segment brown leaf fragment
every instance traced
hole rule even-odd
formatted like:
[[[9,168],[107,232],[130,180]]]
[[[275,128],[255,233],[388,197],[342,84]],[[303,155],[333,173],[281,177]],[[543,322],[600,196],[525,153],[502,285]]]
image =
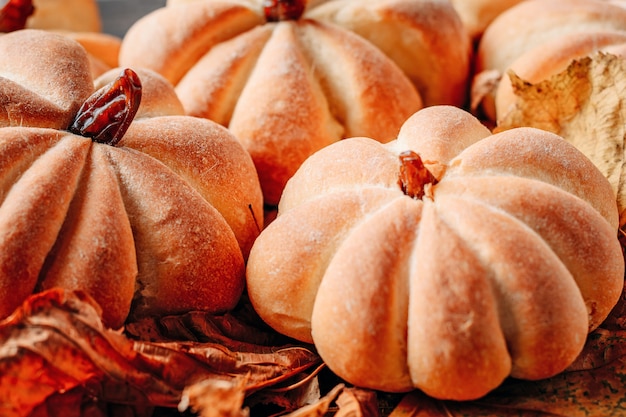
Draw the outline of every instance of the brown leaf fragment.
[[[65,298],[65,294],[55,292],[48,297],[40,296],[33,297],[28,304],[0,323],[0,415],[7,417],[20,417],[29,415],[35,407],[44,402],[46,398],[58,392],[68,391],[89,380],[100,376],[100,372],[89,359],[84,356],[80,348],[72,344],[66,344],[63,332],[71,332],[70,327],[63,327],[57,331],[30,324],[30,320],[53,321],[54,312],[49,311],[46,307],[48,302],[57,306],[64,305],[73,312],[84,315],[85,319],[97,318],[97,309],[87,301],[83,303],[78,300],[83,295],[78,294],[77,298]]]
[[[325,364],[321,364],[318,368],[309,373],[296,375],[291,379],[283,383],[255,393],[246,399],[246,404],[253,410],[273,408],[275,410],[281,409],[281,414],[292,412],[310,404],[313,404],[319,401],[321,397],[321,390],[318,375],[321,370],[325,369]]]
[[[377,395],[375,391],[359,388],[345,388],[336,400],[339,409],[335,416],[336,417],[378,417],[380,414],[378,406]]]
[[[193,341],[207,343],[218,343],[232,350],[243,351],[271,351],[276,346],[285,345],[295,342],[266,327],[264,323],[257,322],[252,318],[247,317],[250,313],[243,308],[235,312],[221,314],[217,315],[199,311],[194,311],[184,314],[172,316],[146,318],[127,324],[126,333],[140,340],[156,342],[179,341]]]
[[[341,392],[345,388],[345,384],[339,384],[334,387],[318,401],[312,404],[309,404],[298,409],[286,415],[288,417],[318,417],[325,416],[328,412],[331,406]]]
[[[626,60],[621,57],[599,52],[600,53],[573,61],[566,70],[536,84],[529,83],[521,79],[513,72],[508,72],[516,99],[515,104],[508,113],[498,115],[498,123],[495,132],[522,126],[536,127],[556,133],[578,148],[597,166],[610,182],[615,192],[620,216],[620,226],[626,225],[626,171],[623,167],[626,163],[625,153],[626,127]]]
[[[76,387],[70,391],[55,394],[47,398],[45,402],[36,407],[32,413],[27,417],[126,417],[153,417],[153,409],[144,405],[137,407],[130,405],[105,403],[89,394],[93,391],[88,387]]]
[[[87,413],[94,417],[106,417],[105,412],[92,404],[84,404],[84,391],[79,387],[61,395],[53,395],[46,400],[46,402],[37,406],[29,417],[81,417]]]
[[[207,379],[186,388],[183,393],[181,401],[178,406],[178,411],[183,412],[189,409],[199,415],[199,417],[249,417],[249,409],[243,408],[243,404],[245,396],[245,378],[240,378],[242,379],[229,381]]]
[[[57,288],[31,296],[12,316],[0,323],[0,417],[62,417],[71,417],[71,412],[84,409],[77,404],[72,407],[61,407],[66,413],[49,414],[50,405],[63,403],[70,394],[69,403],[90,400],[93,405],[119,406],[116,415],[131,415],[135,417],[149,417],[140,411],[158,407],[175,409],[187,388],[199,384],[216,387],[231,384],[237,392],[237,398],[295,379],[300,380],[321,365],[320,357],[306,346],[279,346],[254,348],[253,344],[246,344],[251,350],[235,351],[221,344],[188,341],[150,342],[130,339],[123,333],[103,327],[99,306],[83,292],[67,292]],[[226,345],[239,346],[235,340]],[[228,339],[223,334],[220,339]]]
[[[397,406],[389,415],[389,417],[448,417],[454,415],[449,413],[445,405],[445,402],[433,399],[427,396],[420,391],[414,391],[405,395]]]

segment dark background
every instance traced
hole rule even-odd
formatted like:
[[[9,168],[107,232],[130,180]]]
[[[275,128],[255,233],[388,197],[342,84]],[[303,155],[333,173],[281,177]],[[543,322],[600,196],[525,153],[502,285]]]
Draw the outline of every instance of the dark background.
[[[103,26],[103,31],[121,37],[123,37],[127,29],[138,19],[148,13],[158,8],[165,6],[166,0],[98,0]]]

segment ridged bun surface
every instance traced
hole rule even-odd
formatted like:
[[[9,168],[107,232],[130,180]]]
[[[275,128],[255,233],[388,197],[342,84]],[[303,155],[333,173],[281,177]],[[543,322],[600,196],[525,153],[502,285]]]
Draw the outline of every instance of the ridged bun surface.
[[[118,328],[128,319],[179,313],[194,310],[224,312],[237,305],[245,284],[245,261],[253,242],[263,226],[263,203],[261,189],[253,162],[241,144],[226,128],[206,119],[187,116],[170,83],[158,73],[145,69],[137,71],[142,91],[141,103],[131,125],[116,144],[101,142],[68,130],[82,103],[95,92],[95,86],[104,88],[122,73],[122,69],[113,70],[94,81],[91,77],[87,55],[80,44],[64,36],[46,31],[23,30],[0,37],[0,50],[12,65],[0,66],[0,115],[10,115],[7,120],[0,119],[0,308],[0,317],[6,317],[32,293],[54,287],[85,290],[102,306],[104,324]]]
[[[345,137],[367,135],[382,141],[391,141],[406,118],[425,105],[444,104],[462,105],[467,95],[471,49],[469,38],[452,6],[447,2],[428,0],[378,0],[374,1],[338,0],[311,3],[300,18],[275,22],[266,21],[261,1],[219,1],[204,0],[172,2],[137,21],[124,37],[119,59],[122,66],[149,68],[162,74],[174,85],[187,114],[213,120],[229,128],[251,154],[260,177],[266,203],[271,206],[277,204],[285,184],[305,159],[314,152]]]
[[[315,344],[323,360],[339,376],[356,385],[386,391],[402,392],[417,388],[436,398],[460,400],[479,399],[510,377],[534,380],[550,377],[564,370],[579,355],[589,331],[600,325],[620,298],[624,280],[624,260],[617,236],[618,216],[615,197],[607,180],[581,152],[556,135],[533,128],[519,128],[492,135],[476,118],[454,106],[433,106],[415,113],[403,126],[397,139],[384,145],[370,138],[349,138],[321,150],[309,158],[287,184],[275,218],[255,241],[246,270],[249,299],[261,317],[279,332]],[[400,154],[408,149],[417,153],[437,181],[427,181],[422,198],[408,196],[399,185]]]

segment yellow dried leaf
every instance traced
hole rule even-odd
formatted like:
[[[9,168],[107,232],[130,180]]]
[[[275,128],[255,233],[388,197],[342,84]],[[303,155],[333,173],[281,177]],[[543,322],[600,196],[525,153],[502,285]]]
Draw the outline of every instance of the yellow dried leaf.
[[[556,133],[578,148],[597,166],[610,182],[616,195],[620,216],[620,227],[626,224],[626,173],[624,167],[626,159],[624,153],[626,133],[626,60],[610,54],[598,53],[598,54],[573,61],[567,69],[542,82],[531,84],[521,79],[514,72],[508,72],[516,99],[514,108],[506,114],[498,116],[498,125],[494,131],[500,131],[522,126],[536,127]]]
[[[245,396],[245,378],[240,380],[229,380],[207,379],[201,381],[188,387],[184,390],[182,398],[178,408],[182,412],[189,408],[197,413],[201,417],[249,417],[249,410],[243,407]]]

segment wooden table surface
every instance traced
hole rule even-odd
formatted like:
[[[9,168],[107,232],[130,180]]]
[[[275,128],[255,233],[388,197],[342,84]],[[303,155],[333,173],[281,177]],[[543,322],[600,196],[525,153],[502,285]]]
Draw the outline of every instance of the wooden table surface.
[[[123,37],[127,29],[138,19],[148,13],[158,8],[165,6],[166,0],[98,0],[103,26],[103,31],[118,36]]]

